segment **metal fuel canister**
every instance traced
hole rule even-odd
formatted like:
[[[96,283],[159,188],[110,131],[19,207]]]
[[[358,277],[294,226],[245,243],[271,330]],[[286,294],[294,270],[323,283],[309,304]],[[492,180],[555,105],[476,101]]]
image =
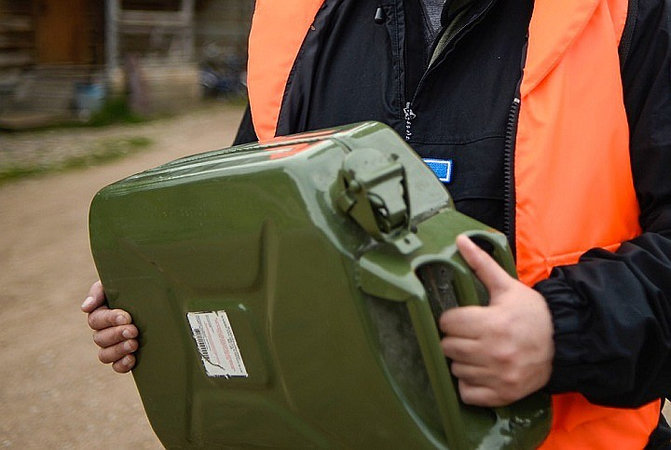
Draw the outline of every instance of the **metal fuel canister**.
[[[441,348],[437,319],[443,310],[466,305],[487,305],[488,293],[458,253],[454,239],[462,232],[477,240],[513,276],[516,272],[506,236],[456,211],[446,188],[392,129],[378,123],[368,122],[229,148],[183,158],[129,177],[102,189],[93,200],[90,211],[91,248],[110,306],[128,309],[140,331],[140,346],[133,374],[150,422],[161,442],[168,448],[210,447],[433,448],[536,448],[548,433],[551,410],[548,396],[539,392],[505,408],[481,408],[463,405]]]

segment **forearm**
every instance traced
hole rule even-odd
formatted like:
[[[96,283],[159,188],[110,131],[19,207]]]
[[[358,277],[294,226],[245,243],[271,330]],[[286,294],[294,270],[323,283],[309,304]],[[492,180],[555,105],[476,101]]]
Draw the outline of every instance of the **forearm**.
[[[548,388],[552,393],[578,391],[594,402],[614,406],[637,406],[671,392],[671,295],[671,178],[668,171],[671,166],[671,38],[671,0],[639,0],[630,4],[631,9],[620,50],[624,99],[630,130],[631,167],[640,210],[639,221],[644,234],[623,244],[617,252],[594,250],[585,253],[578,264],[556,268],[548,279],[535,286],[546,298],[553,317],[555,349],[553,372]]]
[[[568,392],[580,392],[592,402],[612,406],[638,406],[671,392],[671,379],[668,375],[671,364],[671,251],[671,240],[662,234],[649,232],[627,242],[615,253],[596,249],[586,253],[578,264],[556,268],[549,279],[538,283],[536,287],[546,298],[553,317],[555,348],[552,376],[547,388],[553,393]]]

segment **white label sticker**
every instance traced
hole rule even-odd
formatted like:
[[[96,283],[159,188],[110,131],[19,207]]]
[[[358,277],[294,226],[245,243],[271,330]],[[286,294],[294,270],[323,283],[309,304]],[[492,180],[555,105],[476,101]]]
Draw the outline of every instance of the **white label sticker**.
[[[187,312],[187,318],[207,375],[211,377],[248,377],[244,363],[231,326],[226,313],[222,311],[214,311],[210,312]]]

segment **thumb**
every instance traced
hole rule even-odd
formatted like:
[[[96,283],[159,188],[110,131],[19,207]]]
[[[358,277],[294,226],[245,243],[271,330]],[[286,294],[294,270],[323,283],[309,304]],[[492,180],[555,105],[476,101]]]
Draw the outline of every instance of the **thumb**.
[[[463,234],[456,237],[457,246],[462,256],[467,263],[486,287],[491,295],[495,292],[505,289],[512,279],[508,274],[492,257],[473,242],[470,238]]]

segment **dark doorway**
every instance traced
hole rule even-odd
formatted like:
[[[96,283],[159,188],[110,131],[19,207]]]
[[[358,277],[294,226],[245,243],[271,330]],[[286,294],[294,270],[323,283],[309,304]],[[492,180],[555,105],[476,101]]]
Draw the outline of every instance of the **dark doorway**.
[[[36,31],[36,57],[38,64],[86,64],[92,61],[92,52],[90,36],[90,25],[89,2],[85,0],[37,0],[35,5]]]

